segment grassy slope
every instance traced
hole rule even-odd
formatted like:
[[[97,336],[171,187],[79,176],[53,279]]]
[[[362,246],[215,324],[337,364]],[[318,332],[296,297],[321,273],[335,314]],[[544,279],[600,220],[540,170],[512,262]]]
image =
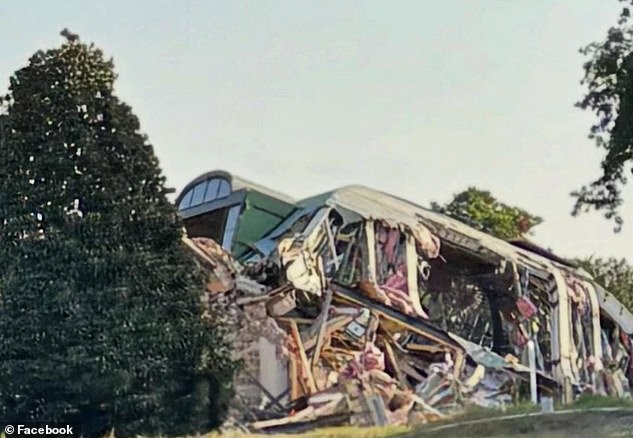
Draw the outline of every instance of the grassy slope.
[[[511,438],[544,438],[625,437],[633,437],[633,401],[603,397],[585,396],[578,399],[574,404],[557,408],[558,413],[552,414],[538,415],[538,408],[530,404],[511,407],[505,413],[478,408],[472,409],[444,424],[435,423],[420,427],[400,436],[402,438],[468,437]],[[596,411],[600,409],[618,409],[610,411]]]
[[[575,404],[559,408],[576,412],[560,412],[555,414],[534,416],[539,410],[530,404],[511,407],[504,412],[487,409],[473,408],[448,421],[436,422],[410,429],[403,427],[369,428],[342,427],[318,429],[305,434],[291,435],[276,435],[283,438],[438,438],[464,437],[511,438],[566,438],[633,437],[633,401],[600,397],[581,397]],[[271,437],[271,435],[250,435],[236,434],[222,435],[212,434],[207,438],[248,438]],[[603,411],[591,411],[602,408],[619,410]]]
[[[429,438],[472,437],[501,438],[505,437],[516,438],[566,438],[633,437],[633,410],[619,410],[608,412],[596,412],[586,411],[535,416],[505,419],[484,419],[474,422],[468,422],[448,429],[422,428],[409,432],[400,438]]]

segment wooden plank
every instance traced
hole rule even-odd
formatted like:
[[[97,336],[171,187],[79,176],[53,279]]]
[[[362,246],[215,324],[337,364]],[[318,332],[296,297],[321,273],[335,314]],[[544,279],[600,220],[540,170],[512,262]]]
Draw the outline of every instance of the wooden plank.
[[[431,345],[422,345],[420,344],[408,343],[405,348],[408,350],[416,352],[421,352],[433,354],[442,353],[448,350],[445,346]]]
[[[200,261],[205,262],[209,267],[213,269],[217,268],[217,263],[204,252],[197,244],[187,237],[183,236],[181,240],[189,249],[193,251]]]
[[[376,339],[376,335],[380,325],[380,316],[370,311],[370,317],[368,325],[366,332],[366,342],[374,343]]]
[[[295,354],[291,352],[289,355],[289,361],[288,365],[289,369],[290,399],[292,401],[296,400],[302,396],[303,392],[301,388],[301,383],[299,382],[298,369],[297,359]]]
[[[325,335],[326,331],[329,312],[331,307],[332,299],[333,292],[328,288],[326,292],[325,302],[320,316],[320,325],[315,348],[312,357],[312,361],[311,366],[313,370],[318,364],[319,359],[323,345]]]
[[[387,358],[393,369],[399,382],[406,387],[409,387],[406,377],[400,368],[398,361],[394,352],[393,348],[388,340],[383,338],[383,347],[385,351]]]
[[[417,315],[426,316],[421,304],[419,292],[418,277],[418,258],[415,241],[412,235],[408,235],[406,242],[406,250],[407,272],[409,295],[412,305]]]
[[[293,321],[290,322],[291,333],[293,337],[298,350],[302,372],[302,376],[306,379],[307,386],[311,394],[317,391],[316,384],[309,363],[298,328],[297,324]]]
[[[334,265],[337,273],[339,269],[339,264],[338,255],[336,251],[335,239],[332,231],[329,218],[324,225],[326,229],[327,233],[329,247],[332,254]]]
[[[328,339],[333,334],[348,325],[354,318],[351,316],[337,316],[329,320],[325,325],[325,331],[324,340]],[[308,351],[312,349],[316,346],[316,338],[312,337],[304,340],[304,348]]]
[[[400,362],[400,364],[402,371],[411,377],[420,382],[425,382],[426,378],[420,374],[405,360],[404,360]]]
[[[454,354],[456,355],[454,363],[454,367],[453,372],[456,379],[457,377],[457,381],[460,381],[460,377],[462,373],[464,365],[465,365],[465,354],[462,352],[458,351]]]
[[[250,424],[250,427],[258,430],[265,429],[271,427],[285,425],[301,421],[302,420],[313,416],[315,408],[310,406],[305,409],[299,412],[291,417],[286,417],[267,420],[258,421]]]
[[[275,321],[286,323],[294,322],[295,324],[306,325],[311,325],[315,322],[314,321],[313,319],[305,318],[283,316],[281,317],[274,317]]]
[[[441,418],[445,418],[447,416],[426,403],[423,399],[414,394],[411,396],[416,403],[418,404],[426,411]]]
[[[376,252],[375,233],[374,222],[370,220],[365,221],[365,234],[367,243],[368,265],[368,280],[371,282],[375,282],[377,278],[376,273]]]

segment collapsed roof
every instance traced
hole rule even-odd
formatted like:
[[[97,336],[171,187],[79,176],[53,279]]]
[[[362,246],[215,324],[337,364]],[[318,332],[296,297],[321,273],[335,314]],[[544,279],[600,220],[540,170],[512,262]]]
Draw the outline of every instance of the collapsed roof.
[[[632,343],[633,315],[611,295],[593,282],[588,274],[533,246],[512,244],[472,228],[460,222],[397,197],[361,186],[349,186],[289,204],[288,214],[257,239],[239,244],[249,248],[231,263],[250,284],[251,299],[265,307],[264,316],[284,334],[285,366],[259,383],[269,403],[281,406],[273,417],[254,423],[256,429],[270,430],[307,420],[342,421],[357,424],[403,424],[414,414],[425,419],[440,418],[457,405],[467,403],[494,405],[515,402],[529,375],[529,346],[534,344],[539,393],[567,402],[585,391],[621,396],[629,394],[633,383]],[[187,228],[191,238],[197,238],[200,230]],[[286,413],[298,411],[302,414],[285,418]],[[206,211],[213,211],[212,200]],[[280,391],[280,397],[268,385]],[[237,283],[232,290],[239,294]]]

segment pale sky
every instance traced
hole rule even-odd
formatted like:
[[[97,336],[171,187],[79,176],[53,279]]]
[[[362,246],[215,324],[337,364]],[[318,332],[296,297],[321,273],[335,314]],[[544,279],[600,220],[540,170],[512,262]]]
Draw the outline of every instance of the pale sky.
[[[169,184],[179,190],[192,178],[211,169],[223,169],[300,199],[347,184],[363,184],[427,205],[432,200],[443,201],[470,185],[490,190],[502,201],[515,204],[545,218],[545,223],[537,228],[535,240],[564,256],[633,256],[633,184],[625,188],[624,231],[614,235],[612,225],[595,212],[572,219],[570,191],[598,176],[601,153],[586,137],[592,117],[573,106],[581,96],[582,58],[577,48],[604,37],[609,26],[616,22],[620,5],[616,0],[494,0],[328,1],[60,0],[0,0],[0,93],[7,88],[9,76],[35,51],[60,45],[59,31],[65,27],[113,55],[119,76],[117,94],[134,108],[160,159]]]

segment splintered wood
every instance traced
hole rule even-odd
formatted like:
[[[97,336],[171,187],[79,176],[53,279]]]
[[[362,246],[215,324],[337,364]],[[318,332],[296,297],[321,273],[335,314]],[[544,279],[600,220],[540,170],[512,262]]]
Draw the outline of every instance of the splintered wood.
[[[344,239],[338,242],[325,215],[317,213],[313,219],[312,235],[302,240],[283,239],[279,246],[286,276],[269,288],[245,277],[244,269],[210,239],[185,239],[186,244],[209,273],[207,293],[212,296],[233,296],[234,306],[247,316],[233,332],[238,341],[248,334],[250,345],[239,348],[248,367],[247,383],[259,391],[258,403],[252,402],[245,408],[249,429],[257,431],[299,431],[308,426],[350,424],[362,426],[406,425],[411,422],[435,421],[449,415],[467,399],[482,405],[503,404],[509,401],[517,383],[522,377],[520,366],[446,331],[429,321],[418,286],[416,240],[410,237],[403,239],[400,231],[393,228],[374,234],[374,225],[368,222],[362,227],[343,233]],[[261,278],[261,267],[250,265],[253,278]],[[363,235],[370,250],[358,251]],[[330,251],[330,257],[315,254],[316,249]],[[424,263],[420,263],[423,279],[428,277]],[[298,262],[291,270],[288,265],[293,258]],[[277,350],[277,356],[270,356],[270,348]]]

